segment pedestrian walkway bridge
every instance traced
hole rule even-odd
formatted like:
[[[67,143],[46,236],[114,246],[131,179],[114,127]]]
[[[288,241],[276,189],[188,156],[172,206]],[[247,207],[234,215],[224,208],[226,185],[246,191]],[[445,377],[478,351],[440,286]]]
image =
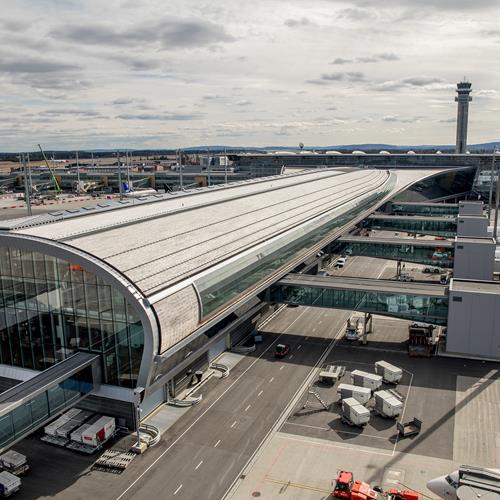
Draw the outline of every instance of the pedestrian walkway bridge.
[[[459,212],[459,204],[440,203],[420,202],[393,202],[388,204],[387,208],[395,215],[413,215],[436,216],[457,216]]]
[[[331,253],[365,256],[393,260],[397,260],[441,267],[446,268],[452,268],[454,257],[454,242],[447,240],[439,240],[408,238],[405,239],[351,236],[340,238],[331,244],[330,249]]]
[[[0,395],[0,453],[38,428],[43,426],[46,422],[74,405],[93,391],[96,383],[97,366],[100,362],[100,356],[93,354],[80,352],[41,372],[32,378],[13,387]]]
[[[352,310],[410,320],[419,321],[442,325],[447,324],[448,310],[448,292],[446,286],[430,284],[400,282],[388,280],[338,277],[327,277],[308,275],[288,274],[270,288],[267,298],[269,302],[339,309]]]
[[[456,236],[457,230],[457,217],[418,216],[387,215],[381,214],[372,214],[364,222],[365,227],[377,229],[398,231],[410,233],[416,233],[447,237],[451,237]]]

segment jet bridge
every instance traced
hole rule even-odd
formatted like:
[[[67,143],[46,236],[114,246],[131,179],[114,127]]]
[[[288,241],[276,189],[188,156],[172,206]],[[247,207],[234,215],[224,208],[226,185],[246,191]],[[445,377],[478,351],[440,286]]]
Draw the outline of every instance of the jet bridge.
[[[42,426],[51,419],[79,402],[97,388],[99,381],[100,355],[78,352],[65,360],[54,365],[46,370],[0,394],[0,453]]]
[[[446,325],[448,316],[448,287],[440,285],[375,279],[315,276],[309,275],[289,274],[269,288],[267,299],[270,302],[358,311],[441,325]]]

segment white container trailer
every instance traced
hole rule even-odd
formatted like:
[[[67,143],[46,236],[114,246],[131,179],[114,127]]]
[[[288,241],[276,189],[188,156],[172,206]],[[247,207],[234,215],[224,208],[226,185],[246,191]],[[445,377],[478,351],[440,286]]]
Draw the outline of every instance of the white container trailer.
[[[26,456],[13,450],[9,450],[0,456],[0,466],[5,470],[15,475],[21,475],[25,473],[29,470],[29,465],[28,465]]]
[[[346,398],[353,398],[357,400],[360,404],[366,404],[370,400],[371,396],[371,389],[343,383],[338,385],[337,393],[342,400]]]
[[[21,479],[7,471],[2,471],[0,474],[0,495],[3,497],[8,497],[18,491],[21,487]]]
[[[381,416],[387,418],[395,418],[401,414],[403,410],[403,402],[388,391],[382,390],[374,393],[375,403],[375,412]]]
[[[364,387],[374,391],[381,387],[382,383],[382,376],[366,372],[359,370],[354,370],[351,374],[351,381],[353,385]]]
[[[76,441],[74,442],[82,443],[82,434],[94,424],[101,418],[101,415],[95,415],[95,416],[91,418],[88,422],[82,425],[73,431],[70,435],[71,442],[72,441]]]
[[[82,433],[82,443],[91,446],[96,447],[98,446],[112,436],[115,430],[115,420],[113,417],[103,416]]]
[[[403,374],[402,369],[391,364],[383,360],[375,362],[375,373],[382,376],[384,382],[389,383],[398,384],[402,378]]]
[[[82,410],[76,408],[72,408],[63,414],[58,418],[43,428],[45,433],[52,436],[57,437],[57,429],[65,424],[73,418],[74,418],[82,412]]]
[[[355,399],[351,397],[342,400],[342,420],[350,425],[362,427],[366,425],[369,421],[370,417],[370,411],[366,408]]]

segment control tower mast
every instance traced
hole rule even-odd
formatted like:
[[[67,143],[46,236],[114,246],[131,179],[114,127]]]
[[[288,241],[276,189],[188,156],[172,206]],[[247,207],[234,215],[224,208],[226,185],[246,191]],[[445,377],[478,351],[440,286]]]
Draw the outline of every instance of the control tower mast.
[[[473,101],[471,96],[470,98],[471,88],[471,83],[467,82],[464,77],[464,81],[458,83],[457,85],[455,101],[458,102],[456,141],[456,154],[463,154],[467,152],[467,140],[468,118],[469,102]]]

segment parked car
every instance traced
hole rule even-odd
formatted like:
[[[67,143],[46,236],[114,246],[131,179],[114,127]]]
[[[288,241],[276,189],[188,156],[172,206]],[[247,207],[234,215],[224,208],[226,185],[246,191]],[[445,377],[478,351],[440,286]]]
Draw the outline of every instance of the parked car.
[[[338,259],[337,260],[335,263],[335,267],[338,268],[343,268],[346,262],[346,258],[342,257]]]

